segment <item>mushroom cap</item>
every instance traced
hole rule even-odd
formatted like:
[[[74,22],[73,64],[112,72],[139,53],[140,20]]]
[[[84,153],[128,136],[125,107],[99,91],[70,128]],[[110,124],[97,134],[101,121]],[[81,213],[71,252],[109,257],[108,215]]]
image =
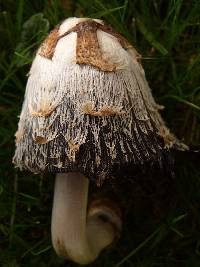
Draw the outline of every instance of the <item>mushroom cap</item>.
[[[143,165],[147,162],[158,162],[162,160],[162,154],[172,148],[181,148],[181,144],[168,130],[158,111],[162,107],[155,103],[146,79],[144,71],[140,63],[140,56],[128,41],[107,24],[101,20],[85,18],[68,18],[54,29],[44,41],[38,50],[30,71],[26,89],[24,101],[16,134],[16,150],[13,160],[16,165],[22,169],[26,169],[36,173],[41,172],[51,172],[55,173],[77,171],[84,173],[90,178],[105,179],[113,168],[128,164]]]

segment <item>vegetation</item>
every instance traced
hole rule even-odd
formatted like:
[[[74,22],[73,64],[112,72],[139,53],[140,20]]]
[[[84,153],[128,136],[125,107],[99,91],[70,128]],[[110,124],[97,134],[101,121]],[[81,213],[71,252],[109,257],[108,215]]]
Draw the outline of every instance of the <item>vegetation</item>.
[[[63,0],[59,1],[53,0],[30,1],[26,0],[0,0],[0,112],[0,213],[0,266],[9,267],[77,266],[57,257],[51,246],[50,231],[51,205],[53,192],[53,177],[37,175],[21,172],[14,168],[12,164],[12,158],[14,151],[14,134],[17,128],[18,116],[20,112],[29,68],[35,52],[38,46],[52,28],[60,21],[69,16],[85,16],[105,19],[127,38],[143,56],[142,63],[145,69],[147,78],[158,103],[164,105],[165,109],[162,114],[168,125],[176,135],[192,148],[199,146],[200,140],[200,1],[172,0],[167,1],[161,0],[93,0]],[[124,216],[124,226],[122,236],[115,246],[102,254],[100,258],[92,266],[117,267],[121,266],[134,267],[200,267],[200,216],[199,212],[200,204],[200,171],[195,153],[187,153],[176,158],[175,178],[150,177],[132,180],[129,193],[130,203]]]

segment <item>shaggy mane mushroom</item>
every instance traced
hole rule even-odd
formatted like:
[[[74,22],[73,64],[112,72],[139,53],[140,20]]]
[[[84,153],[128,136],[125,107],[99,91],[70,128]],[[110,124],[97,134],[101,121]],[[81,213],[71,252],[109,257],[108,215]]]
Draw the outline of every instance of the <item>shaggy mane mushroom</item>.
[[[25,96],[16,135],[16,149],[13,161],[21,169],[26,169],[35,173],[49,172],[56,173],[55,187],[52,216],[52,241],[57,254],[80,264],[86,264],[95,260],[103,249],[107,248],[119,237],[121,229],[121,211],[118,204],[109,195],[106,200],[100,197],[95,203],[88,204],[88,189],[90,183],[102,184],[104,180],[109,178],[114,168],[118,168],[122,165],[139,165],[144,166],[146,162],[161,162],[163,153],[172,149],[183,149],[182,145],[167,128],[158,111],[160,107],[155,102],[145,77],[144,71],[140,63],[141,57],[129,42],[109,25],[101,20],[85,18],[69,18],[56,27],[43,42],[39,49],[33,62],[27,84]]]

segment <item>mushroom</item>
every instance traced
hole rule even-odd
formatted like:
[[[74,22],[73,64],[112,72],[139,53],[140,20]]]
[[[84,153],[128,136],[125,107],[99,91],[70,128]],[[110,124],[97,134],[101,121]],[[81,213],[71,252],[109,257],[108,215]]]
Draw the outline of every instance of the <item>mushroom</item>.
[[[140,63],[141,57],[131,44],[108,24],[101,20],[86,18],[68,18],[55,28],[44,41],[38,50],[30,71],[23,105],[16,135],[16,149],[13,161],[21,169],[26,169],[36,173],[47,172],[56,173],[55,187],[52,216],[52,241],[57,254],[80,264],[86,264],[95,260],[103,249],[108,247],[119,237],[121,229],[121,211],[118,205],[111,197],[100,198],[88,206],[88,193],[89,183],[93,182],[101,186],[104,180],[110,178],[112,174],[112,170],[121,166],[136,165],[144,166],[146,162],[161,162],[163,154],[173,148],[181,149],[182,145],[167,128],[158,111],[164,107],[155,103],[153,96],[146,80],[144,71]]]

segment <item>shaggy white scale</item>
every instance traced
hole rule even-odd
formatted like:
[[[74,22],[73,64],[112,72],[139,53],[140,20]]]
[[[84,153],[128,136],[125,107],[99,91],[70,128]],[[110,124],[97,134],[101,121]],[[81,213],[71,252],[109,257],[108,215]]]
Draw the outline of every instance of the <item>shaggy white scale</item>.
[[[72,27],[88,21],[88,19],[79,20],[74,18],[70,24],[68,19],[60,25],[59,34],[64,36],[56,41],[53,55],[51,59],[41,55],[42,45],[37,54],[29,74],[24,102],[16,135],[16,149],[14,161],[21,169],[25,168],[35,172],[45,171],[56,172],[65,172],[79,169],[94,177],[94,173],[107,175],[112,165],[126,163],[143,163],[144,161],[161,159],[161,150],[171,147],[178,142],[175,137],[170,134],[158,112],[160,106],[155,103],[145,77],[143,69],[138,60],[138,53],[132,48],[124,49],[117,38],[109,33],[97,30],[96,34],[103,59],[117,67],[114,71],[104,71],[91,65],[81,64],[76,64],[77,40],[77,35],[76,31],[65,34]],[[99,20],[94,22],[98,24]]]

